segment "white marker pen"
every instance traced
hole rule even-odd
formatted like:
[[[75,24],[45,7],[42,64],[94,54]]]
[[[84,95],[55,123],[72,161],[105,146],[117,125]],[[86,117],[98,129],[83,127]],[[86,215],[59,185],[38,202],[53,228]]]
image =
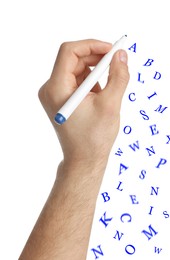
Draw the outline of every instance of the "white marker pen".
[[[60,125],[64,123],[69,117],[77,107],[90,91],[108,67],[111,61],[114,54],[118,49],[122,48],[124,42],[127,36],[128,35],[124,35],[117,41],[115,43],[110,51],[106,54],[104,56],[92,71],[82,83],[65,103],[56,114],[54,119],[56,123]]]

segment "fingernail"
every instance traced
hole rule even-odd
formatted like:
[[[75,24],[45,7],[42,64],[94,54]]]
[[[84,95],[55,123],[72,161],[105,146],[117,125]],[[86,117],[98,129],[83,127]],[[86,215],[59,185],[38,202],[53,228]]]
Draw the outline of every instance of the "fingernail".
[[[119,57],[120,61],[126,64],[127,64],[128,56],[127,58],[127,53],[123,50],[122,49],[119,53]]]

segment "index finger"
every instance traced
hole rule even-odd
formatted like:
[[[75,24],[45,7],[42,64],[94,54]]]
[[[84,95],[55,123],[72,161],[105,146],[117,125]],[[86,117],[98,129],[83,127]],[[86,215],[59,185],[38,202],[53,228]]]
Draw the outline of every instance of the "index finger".
[[[101,55],[105,54],[111,49],[112,45],[111,43],[104,42],[99,40],[87,39],[89,40],[85,40],[70,42],[63,43],[60,48],[58,54],[53,70],[52,75],[55,77],[56,74],[61,73],[73,73],[77,66],[80,59],[84,57],[87,57],[97,55]]]

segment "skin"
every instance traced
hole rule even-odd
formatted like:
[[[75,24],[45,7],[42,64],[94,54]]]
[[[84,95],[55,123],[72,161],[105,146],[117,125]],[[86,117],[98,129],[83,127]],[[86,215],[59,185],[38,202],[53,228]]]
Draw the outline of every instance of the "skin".
[[[96,201],[107,163],[110,152],[119,130],[121,101],[129,80],[126,51],[121,50],[117,51],[113,57],[110,67],[107,84],[103,90],[97,82],[92,90],[82,102],[66,122],[60,126],[54,122],[54,116],[59,109],[81,83],[90,71],[90,66],[95,66],[103,56],[111,49],[112,44],[96,40],[84,40],[80,41],[63,43],[60,47],[52,73],[48,81],[43,85],[39,91],[39,98],[55,130],[61,145],[63,153],[63,159],[58,168],[56,178],[50,194],[18,260],[62,260],[69,259],[80,260],[85,260],[87,252],[91,228],[95,209]]]

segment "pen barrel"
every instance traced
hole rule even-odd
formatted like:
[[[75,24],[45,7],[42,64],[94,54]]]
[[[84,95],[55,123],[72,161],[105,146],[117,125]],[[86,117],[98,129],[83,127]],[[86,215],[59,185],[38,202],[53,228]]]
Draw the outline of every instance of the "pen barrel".
[[[78,106],[87,95],[94,86],[105,71],[108,67],[110,63],[115,52],[120,48],[120,43],[122,48],[123,41],[125,37],[126,38],[124,35],[120,40],[115,43],[112,48],[100,61],[92,71],[83,82],[76,90],[72,95],[61,108],[58,112],[58,114],[60,114],[64,116],[67,121],[68,118]]]

